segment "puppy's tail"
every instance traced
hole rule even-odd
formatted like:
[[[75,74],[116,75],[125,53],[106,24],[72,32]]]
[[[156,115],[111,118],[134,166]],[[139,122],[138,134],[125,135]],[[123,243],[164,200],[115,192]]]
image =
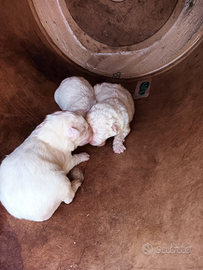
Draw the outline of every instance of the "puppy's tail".
[[[79,179],[82,183],[84,180],[84,176],[80,168],[78,167],[74,167],[70,172],[68,176],[69,176],[71,181],[75,179]]]

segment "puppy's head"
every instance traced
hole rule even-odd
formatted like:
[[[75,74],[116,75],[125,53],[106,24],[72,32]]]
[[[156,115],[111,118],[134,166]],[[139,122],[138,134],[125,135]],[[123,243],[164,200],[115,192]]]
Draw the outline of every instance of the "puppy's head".
[[[88,113],[86,118],[88,123],[91,127],[93,131],[93,136],[89,143],[94,146],[101,146],[105,145],[107,139],[118,134],[119,130],[119,126],[117,123],[116,119],[112,115],[108,113],[108,108],[101,110],[97,107],[93,106],[93,108]]]
[[[66,151],[72,151],[78,147],[76,146],[81,146],[89,143],[92,139],[93,132],[91,128],[82,116],[78,114],[71,112],[65,111],[61,111],[49,115],[45,118],[44,122],[37,127],[35,134],[39,139],[44,141],[54,147]]]

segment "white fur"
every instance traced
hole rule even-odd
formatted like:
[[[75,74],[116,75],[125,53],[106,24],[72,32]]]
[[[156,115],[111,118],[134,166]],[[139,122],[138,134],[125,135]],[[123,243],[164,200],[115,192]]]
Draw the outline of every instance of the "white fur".
[[[81,77],[77,77],[73,76],[73,77],[66,78],[66,79],[62,81],[60,85],[55,92],[54,97],[54,98],[56,102],[62,110],[68,110],[74,112],[78,112],[82,115],[85,116],[86,114],[90,109],[96,102],[96,100],[93,87],[92,87],[88,81]]]
[[[134,112],[134,102],[131,95],[125,88],[118,84],[102,83],[94,86],[95,93],[97,101],[97,104],[93,105],[93,106],[87,114],[86,118],[93,130],[93,140],[89,143],[96,146],[100,146],[104,145],[107,138],[114,136],[113,149],[115,153],[122,153],[126,149],[123,143],[125,141],[125,137],[129,134],[130,130],[130,126],[129,125],[133,118]]]
[[[81,184],[81,179],[76,179],[70,182],[66,175],[73,167],[82,162],[89,160],[89,154],[83,153],[72,155],[71,152],[79,146],[88,143],[91,139],[92,135],[92,131],[83,117],[71,112],[64,111],[48,115],[44,121],[39,125],[23,143],[4,159],[0,167],[0,200],[10,214],[19,219],[26,219],[36,221],[43,221],[49,219],[63,200],[67,204],[72,201],[78,188]]]

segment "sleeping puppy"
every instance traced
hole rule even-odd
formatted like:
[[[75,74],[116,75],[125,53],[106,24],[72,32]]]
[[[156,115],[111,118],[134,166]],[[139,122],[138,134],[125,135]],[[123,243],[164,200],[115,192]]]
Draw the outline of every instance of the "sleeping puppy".
[[[93,136],[92,140],[89,144],[96,146],[100,146],[104,145],[107,138],[114,136],[113,147],[113,151],[116,153],[122,153],[126,149],[123,143],[125,141],[125,137],[129,134],[130,130],[129,124],[133,118],[134,112],[134,102],[131,95],[125,88],[118,84],[102,83],[94,86],[97,103],[91,108],[86,117],[87,121],[93,130]]]
[[[23,143],[4,159],[0,167],[0,200],[9,213],[15,217],[20,219],[24,219],[36,221],[43,221],[49,219],[62,202],[69,204],[73,199],[78,188],[81,184],[81,177],[70,182],[66,175],[73,167],[82,162],[90,159],[88,153],[83,153],[72,155],[71,152],[79,146],[81,146],[89,142],[92,137],[92,130],[82,116],[68,111],[62,111],[48,115],[45,119],[31,134]]]
[[[92,87],[88,81],[81,77],[76,77],[72,76],[74,77],[70,77],[63,80],[60,85],[55,92],[54,97],[54,98],[56,102],[62,110],[67,110],[80,113],[84,118],[86,114],[90,109],[96,102],[96,100],[93,87]]]

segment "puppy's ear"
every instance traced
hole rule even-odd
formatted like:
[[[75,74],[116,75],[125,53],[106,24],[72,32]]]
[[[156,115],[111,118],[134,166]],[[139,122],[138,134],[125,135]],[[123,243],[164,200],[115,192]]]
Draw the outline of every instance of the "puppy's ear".
[[[118,128],[116,124],[114,123],[111,127],[114,132],[117,133],[118,133]]]
[[[80,134],[80,133],[77,129],[73,127],[69,127],[66,133],[66,136],[70,138],[77,138]]]

